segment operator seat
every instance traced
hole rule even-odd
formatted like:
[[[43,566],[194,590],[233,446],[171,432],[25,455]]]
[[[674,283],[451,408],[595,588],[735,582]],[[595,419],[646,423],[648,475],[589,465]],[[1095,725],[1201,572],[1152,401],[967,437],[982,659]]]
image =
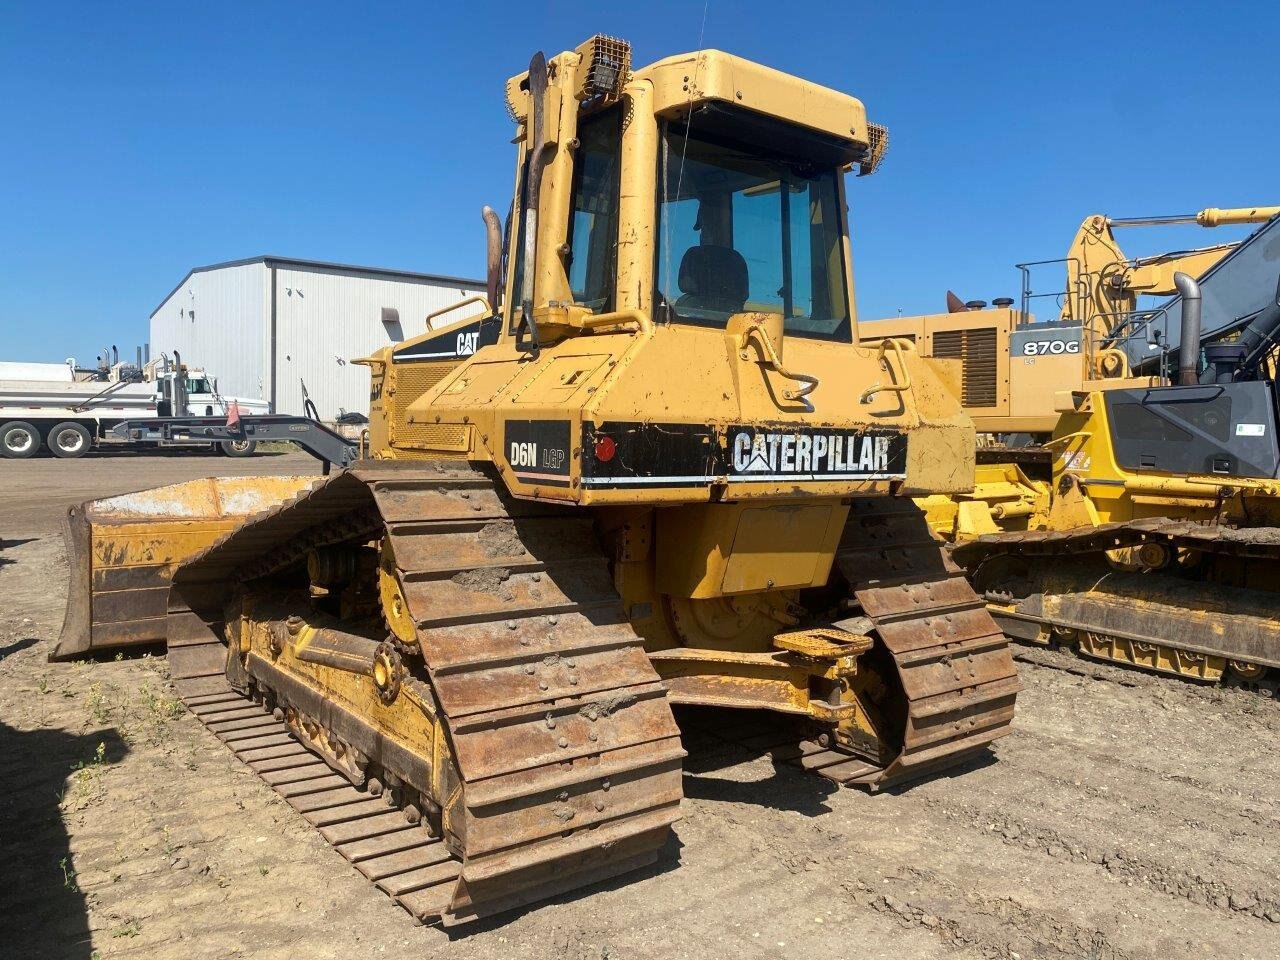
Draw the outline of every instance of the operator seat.
[[[708,311],[729,314],[741,313],[749,294],[748,266],[742,255],[731,247],[716,245],[700,245],[689,248],[682,257],[678,275],[678,284],[681,294],[675,304],[677,314],[688,311]]]

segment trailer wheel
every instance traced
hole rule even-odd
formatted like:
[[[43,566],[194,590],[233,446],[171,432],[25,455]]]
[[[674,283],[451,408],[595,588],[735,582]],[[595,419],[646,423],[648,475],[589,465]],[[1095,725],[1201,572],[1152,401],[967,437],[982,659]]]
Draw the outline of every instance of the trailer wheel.
[[[256,440],[247,439],[243,440],[236,440],[220,441],[219,446],[223,454],[229,457],[238,458],[247,457],[252,455],[256,449],[257,444]]]
[[[71,459],[81,457],[92,448],[92,435],[83,425],[73,422],[63,422],[54,426],[48,433],[47,442],[48,447],[55,457]]]
[[[11,421],[0,426],[0,455],[7,459],[24,459],[32,457],[39,449],[41,444],[41,436],[36,427],[29,423],[21,421]]]

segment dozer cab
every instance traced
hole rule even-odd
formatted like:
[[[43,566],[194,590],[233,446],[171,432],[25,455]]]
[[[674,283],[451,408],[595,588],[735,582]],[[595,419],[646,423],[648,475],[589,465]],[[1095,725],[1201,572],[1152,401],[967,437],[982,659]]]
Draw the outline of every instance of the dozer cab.
[[[966,490],[973,485],[974,431],[946,382],[952,371],[900,341],[857,347],[844,172],[872,173],[887,141],[856,99],[714,50],[681,55],[633,71],[627,44],[599,36],[548,61],[540,54],[505,89],[518,134],[515,196],[505,235],[488,210],[489,274],[480,316],[383,349],[362,361],[372,369],[371,457],[246,522],[177,568],[168,600],[167,637],[173,677],[190,708],[362,871],[418,917],[452,923],[508,909],[653,862],[680,813],[683,751],[672,705],[735,709],[716,729],[838,783],[886,786],[963,761],[1009,730],[1018,684],[1006,640],[964,578],[945,558],[910,496]]]

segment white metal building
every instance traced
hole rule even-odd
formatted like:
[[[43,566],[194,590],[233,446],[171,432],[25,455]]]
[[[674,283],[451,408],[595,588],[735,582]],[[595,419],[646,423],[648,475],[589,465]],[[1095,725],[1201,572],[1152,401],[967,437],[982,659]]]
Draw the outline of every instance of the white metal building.
[[[342,411],[369,412],[369,369],[349,362],[390,343],[417,336],[426,330],[426,315],[484,290],[482,281],[272,256],[194,267],[150,315],[151,355],[180,353],[183,361],[207,369],[223,394],[268,399],[276,413],[303,414],[303,383],[321,418],[330,421]],[[481,307],[471,305],[431,321],[433,329],[477,312]]]

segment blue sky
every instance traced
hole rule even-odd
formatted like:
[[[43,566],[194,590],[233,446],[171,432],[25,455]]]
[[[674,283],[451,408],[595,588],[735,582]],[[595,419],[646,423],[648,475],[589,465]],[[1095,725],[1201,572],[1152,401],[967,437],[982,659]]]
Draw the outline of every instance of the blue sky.
[[[638,64],[698,46],[703,2],[361,3],[9,3],[0,6],[0,328],[0,359],[89,360],[103,344],[118,343],[126,356],[146,337],[148,314],[190,266],[269,253],[478,277],[482,270],[481,205],[507,206],[513,154],[501,83],[522,69],[537,46],[552,54],[600,31],[630,39]],[[940,310],[948,286],[968,299],[1017,294],[1015,262],[1061,256],[1080,220],[1091,211],[1131,217],[1279,201],[1280,115],[1268,45],[1280,28],[1280,6],[1268,3],[776,3],[709,0],[703,42],[852,93],[891,134],[889,157],[875,176],[849,182],[859,312],[864,318]],[[1122,235],[1131,255],[1232,239],[1245,231],[1165,228]]]

